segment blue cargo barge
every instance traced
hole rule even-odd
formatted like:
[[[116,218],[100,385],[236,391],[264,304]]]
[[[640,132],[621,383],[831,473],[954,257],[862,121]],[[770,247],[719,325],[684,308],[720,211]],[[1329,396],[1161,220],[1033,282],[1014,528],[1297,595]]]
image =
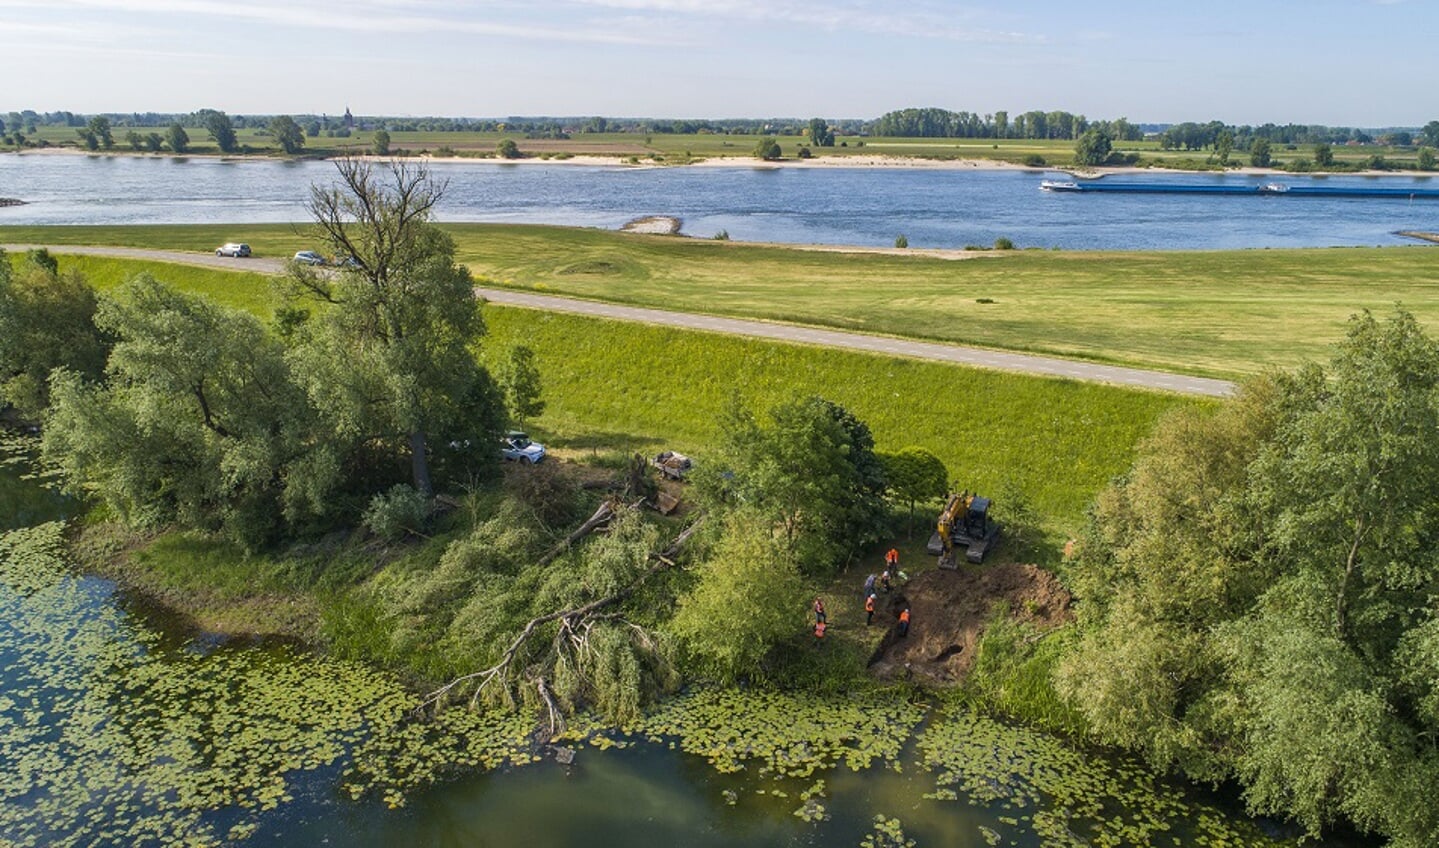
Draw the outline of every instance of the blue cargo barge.
[[[1378,198],[1409,200],[1418,199],[1439,199],[1439,189],[1422,189],[1406,187],[1328,186],[1294,186],[1273,182],[1260,185],[1241,185],[1115,182],[1106,180],[1072,181],[1046,181],[1039,186],[1043,191],[1081,193],[1129,193],[1270,196]]]

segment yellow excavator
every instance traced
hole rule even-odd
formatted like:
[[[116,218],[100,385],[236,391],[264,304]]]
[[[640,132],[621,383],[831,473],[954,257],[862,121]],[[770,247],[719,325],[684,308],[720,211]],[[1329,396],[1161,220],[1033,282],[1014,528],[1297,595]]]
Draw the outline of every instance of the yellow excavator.
[[[930,554],[938,556],[939,568],[957,569],[956,549],[964,548],[966,560],[971,563],[981,563],[991,546],[997,541],[1001,527],[989,518],[990,499],[966,492],[950,496],[938,519],[936,532],[929,541],[927,549]]]

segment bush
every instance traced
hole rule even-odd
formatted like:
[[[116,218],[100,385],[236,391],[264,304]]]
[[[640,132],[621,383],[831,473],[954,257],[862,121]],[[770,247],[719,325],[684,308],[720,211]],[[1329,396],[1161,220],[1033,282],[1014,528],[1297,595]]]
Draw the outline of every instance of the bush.
[[[387,492],[376,495],[372,500],[362,516],[362,523],[376,535],[389,541],[396,541],[408,533],[417,533],[422,530],[430,511],[429,501],[409,485],[397,484]]]
[[[894,246],[901,249],[908,248],[909,244],[906,235],[900,234],[895,239]]]
[[[730,240],[730,236],[726,229],[721,229],[712,236],[712,240],[726,241]]]
[[[808,159],[812,158],[812,151],[807,147],[802,146],[798,148],[797,155],[799,159]]]
[[[1022,160],[1022,164],[1031,167],[1042,167],[1048,164],[1043,156],[1038,154],[1028,154]]]
[[[517,159],[522,157],[522,154],[514,140],[506,138],[500,141],[497,146],[496,151],[499,156],[506,159]]]
[[[994,245],[994,250],[1013,250],[1015,247],[1014,243],[1009,239],[1005,237],[1000,237],[995,240]]]

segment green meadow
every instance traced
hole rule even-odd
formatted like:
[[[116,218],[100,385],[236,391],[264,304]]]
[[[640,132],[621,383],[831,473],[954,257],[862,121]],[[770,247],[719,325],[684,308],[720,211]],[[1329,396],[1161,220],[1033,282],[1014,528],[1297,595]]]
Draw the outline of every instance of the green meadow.
[[[1113,476],[1128,468],[1134,445],[1166,410],[1207,401],[1081,382],[1024,376],[948,365],[491,305],[484,308],[488,334],[481,346],[482,358],[502,357],[513,345],[525,344],[537,352],[548,409],[531,427],[562,453],[580,458],[622,451],[649,452],[662,446],[700,454],[715,441],[720,414],[735,398],[757,412],[797,395],[819,394],[845,406],[869,424],[881,450],[921,445],[944,459],[956,486],[988,492],[1016,491],[1029,499],[1053,532],[1076,531],[1091,497]],[[270,280],[262,275],[129,260],[61,256],[61,269],[79,269],[103,291],[142,271],[174,286],[265,316],[270,310]]]
[[[734,397],[758,412],[796,395],[819,394],[848,408],[871,426],[879,449],[894,450],[911,445],[925,447],[941,457],[958,487],[994,493],[1011,487],[1029,498],[1055,530],[1076,530],[1091,499],[1108,480],[1129,466],[1134,445],[1165,410],[1204,401],[1093,384],[1031,377],[915,361],[490,305],[485,308],[489,334],[484,345],[486,356],[495,356],[520,343],[536,350],[544,380],[547,410],[535,427],[560,447],[581,451],[591,448],[646,450],[662,445],[699,453],[714,440],[721,412]]]
[[[1430,246],[1288,250],[1112,252],[1030,250],[959,253],[956,260],[916,254],[811,251],[791,247],[631,234],[594,229],[508,225],[456,224],[445,227],[457,240],[459,258],[487,285],[677,310],[810,324],[847,330],[1007,349],[1228,378],[1326,357],[1350,316],[1365,308],[1381,313],[1399,302],[1431,328],[1439,327],[1439,255]],[[246,239],[260,256],[281,257],[319,245],[294,224],[114,227],[0,227],[0,243],[97,244],[207,251],[225,241]]]

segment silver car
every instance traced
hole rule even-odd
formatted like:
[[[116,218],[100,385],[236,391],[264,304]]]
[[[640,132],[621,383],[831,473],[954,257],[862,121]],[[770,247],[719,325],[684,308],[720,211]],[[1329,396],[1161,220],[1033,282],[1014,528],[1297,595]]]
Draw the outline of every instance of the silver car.
[[[251,249],[249,245],[244,243],[226,243],[215,250],[216,256],[243,257],[247,257],[251,256]]]
[[[315,251],[306,250],[297,252],[293,257],[293,261],[300,264],[315,266],[326,265],[326,259]]]

